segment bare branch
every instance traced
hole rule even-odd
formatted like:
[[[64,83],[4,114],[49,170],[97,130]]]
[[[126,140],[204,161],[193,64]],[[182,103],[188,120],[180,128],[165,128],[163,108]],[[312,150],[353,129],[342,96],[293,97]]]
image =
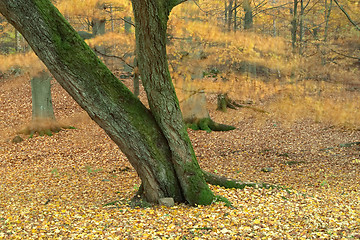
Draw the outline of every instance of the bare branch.
[[[356,57],[349,55],[344,54],[336,51],[330,48],[329,48],[331,51],[337,54],[348,58],[355,59],[359,61],[360,61],[360,57]]]
[[[358,31],[360,31],[360,27],[354,22],[353,21],[348,14],[344,9],[339,3],[338,0],[334,0],[335,2],[343,13],[345,14],[348,19],[355,27]]]
[[[131,65],[127,63],[123,57],[118,56],[114,55],[110,55],[103,53],[100,51],[95,47],[94,46],[94,51],[99,54],[105,57],[110,57],[119,59],[123,62],[128,66],[133,69],[134,69],[134,66]]]

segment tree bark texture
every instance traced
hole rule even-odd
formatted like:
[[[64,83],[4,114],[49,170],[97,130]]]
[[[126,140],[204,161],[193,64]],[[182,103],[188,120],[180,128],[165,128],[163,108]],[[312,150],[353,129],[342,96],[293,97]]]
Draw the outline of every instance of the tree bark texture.
[[[192,205],[199,204],[209,204],[214,200],[214,196],[205,181],[204,177],[195,157],[182,117],[178,102],[168,69],[166,54],[165,38],[168,16],[172,8],[184,0],[132,0],[135,14],[137,45],[137,53],[142,80],[148,97],[151,112],[113,75],[52,4],[47,0],[2,0],[0,4],[0,11],[7,19],[24,36],[40,59],[45,63],[51,73],[62,86],[121,149],[137,172],[142,181],[141,194],[147,201],[157,203],[159,198],[172,197],[177,202],[187,202]]]
[[[209,204],[213,201],[214,196],[204,179],[203,175],[195,156],[183,119],[179,104],[169,72],[166,51],[166,36],[167,24],[170,11],[179,1],[157,0],[132,0],[133,9],[135,21],[136,47],[136,54],[142,82],[146,92],[149,103],[150,109],[167,140],[171,153],[171,159],[177,175],[186,200],[192,205],[197,204]]]
[[[150,111],[113,75],[84,41],[80,37],[59,12],[48,0],[5,0],[0,2],[0,11],[7,19],[26,39],[34,51],[61,85],[89,115],[110,137],[121,149],[137,172],[142,182],[143,195],[147,201],[157,203],[158,199],[164,197],[171,197],[178,202],[184,202],[184,197],[171,160],[171,153],[166,139]]]

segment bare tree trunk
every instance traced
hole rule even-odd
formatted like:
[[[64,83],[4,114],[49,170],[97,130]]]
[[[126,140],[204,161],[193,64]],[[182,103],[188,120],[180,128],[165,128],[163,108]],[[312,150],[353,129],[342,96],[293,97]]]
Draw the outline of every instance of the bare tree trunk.
[[[235,0],[234,5],[234,23],[233,24],[234,28],[234,32],[238,31],[237,30],[237,0]]]
[[[21,51],[21,47],[20,40],[21,36],[17,30],[15,28],[15,50],[16,52],[20,52]]]
[[[114,32],[114,25],[113,12],[113,8],[111,3],[110,6],[110,16],[111,28],[111,32]]]
[[[249,0],[244,0],[243,5],[245,13],[244,25],[244,29],[251,29],[253,26],[253,17],[252,8]]]
[[[297,33],[297,12],[298,0],[294,0],[293,11],[292,9],[293,17],[293,18],[291,22],[291,29],[292,43],[292,47],[294,51],[296,47]]]
[[[304,12],[305,8],[303,2],[303,0],[300,0],[300,13],[299,34],[299,53],[301,56],[303,52],[304,36]]]
[[[137,98],[139,96],[140,92],[140,75],[139,71],[138,64],[136,57],[135,57],[134,61],[134,65],[133,74],[134,72],[133,81],[133,88],[134,94]]]
[[[36,76],[31,79],[32,99],[32,120],[40,119],[44,119],[55,120],[55,117],[52,103],[51,92],[51,77],[49,73],[45,71],[42,71]]]
[[[228,7],[227,0],[224,0],[224,27],[226,27],[228,20]]]
[[[329,21],[332,8],[332,4],[333,2],[334,1],[330,0],[330,2],[328,5],[328,0],[325,0],[325,9],[324,13],[325,20],[324,37],[323,41],[326,42],[327,42],[328,33]]]
[[[46,70],[40,72],[35,76],[31,80],[32,102],[32,118],[31,122],[25,129],[21,130],[22,133],[31,135],[32,137],[35,133],[39,133],[39,135],[52,135],[53,132],[57,132],[61,130],[62,126],[56,121],[54,112],[53,107],[51,93],[51,81],[52,77]]]
[[[229,0],[228,11],[228,31],[231,31],[232,27],[230,26],[232,26],[233,16],[233,0]]]

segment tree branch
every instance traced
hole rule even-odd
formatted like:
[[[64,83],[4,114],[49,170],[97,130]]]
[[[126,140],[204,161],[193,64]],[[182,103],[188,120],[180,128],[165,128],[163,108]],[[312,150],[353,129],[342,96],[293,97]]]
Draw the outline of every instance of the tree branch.
[[[119,56],[113,55],[108,55],[104,53],[103,53],[100,51],[95,47],[94,46],[94,51],[99,54],[105,57],[110,57],[119,59],[123,62],[128,66],[133,69],[135,67],[131,65],[126,62],[125,59]]]
[[[330,48],[329,47],[330,51],[331,51],[337,54],[348,58],[355,59],[360,61],[360,57],[356,57],[344,54],[336,51]]]
[[[340,9],[346,16],[350,22],[354,25],[357,30],[360,31],[360,27],[354,22],[353,21],[348,14],[344,9],[339,3],[338,0],[334,0],[337,5]]]

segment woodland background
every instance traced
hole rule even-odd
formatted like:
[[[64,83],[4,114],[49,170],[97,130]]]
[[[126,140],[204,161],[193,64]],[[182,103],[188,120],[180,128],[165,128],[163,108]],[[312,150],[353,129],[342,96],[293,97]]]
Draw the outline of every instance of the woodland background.
[[[360,30],[360,2],[352,0],[286,1],[211,0],[184,2],[172,11],[168,28],[168,58],[172,76],[181,104],[195,95],[206,93],[207,103],[197,107],[207,110],[215,121],[236,126],[236,130],[225,132],[189,131],[200,165],[206,170],[238,179],[255,182],[265,182],[285,187],[281,189],[246,188],[242,190],[226,190],[212,185],[213,191],[230,199],[234,208],[228,207],[221,203],[193,208],[183,205],[172,207],[130,208],[127,203],[138,187],[139,180],[124,156],[98,126],[94,123],[56,82],[52,81],[52,94],[55,114],[58,121],[76,128],[63,130],[51,136],[30,136],[18,132],[31,123],[31,89],[29,80],[44,68],[20,34],[1,17],[0,30],[0,238],[80,238],[137,239],[141,238],[216,239],[268,238],[309,239],[352,239],[360,237],[359,175],[360,153]],[[115,74],[132,90],[136,69],[134,62],[135,40],[130,1],[114,1],[108,2],[59,0],[53,1],[77,31],[86,31],[91,39],[86,40]],[[237,109],[218,107],[219,96],[227,96]],[[144,92],[140,85],[139,98],[146,103]],[[19,135],[24,141],[15,144],[12,140]]]

